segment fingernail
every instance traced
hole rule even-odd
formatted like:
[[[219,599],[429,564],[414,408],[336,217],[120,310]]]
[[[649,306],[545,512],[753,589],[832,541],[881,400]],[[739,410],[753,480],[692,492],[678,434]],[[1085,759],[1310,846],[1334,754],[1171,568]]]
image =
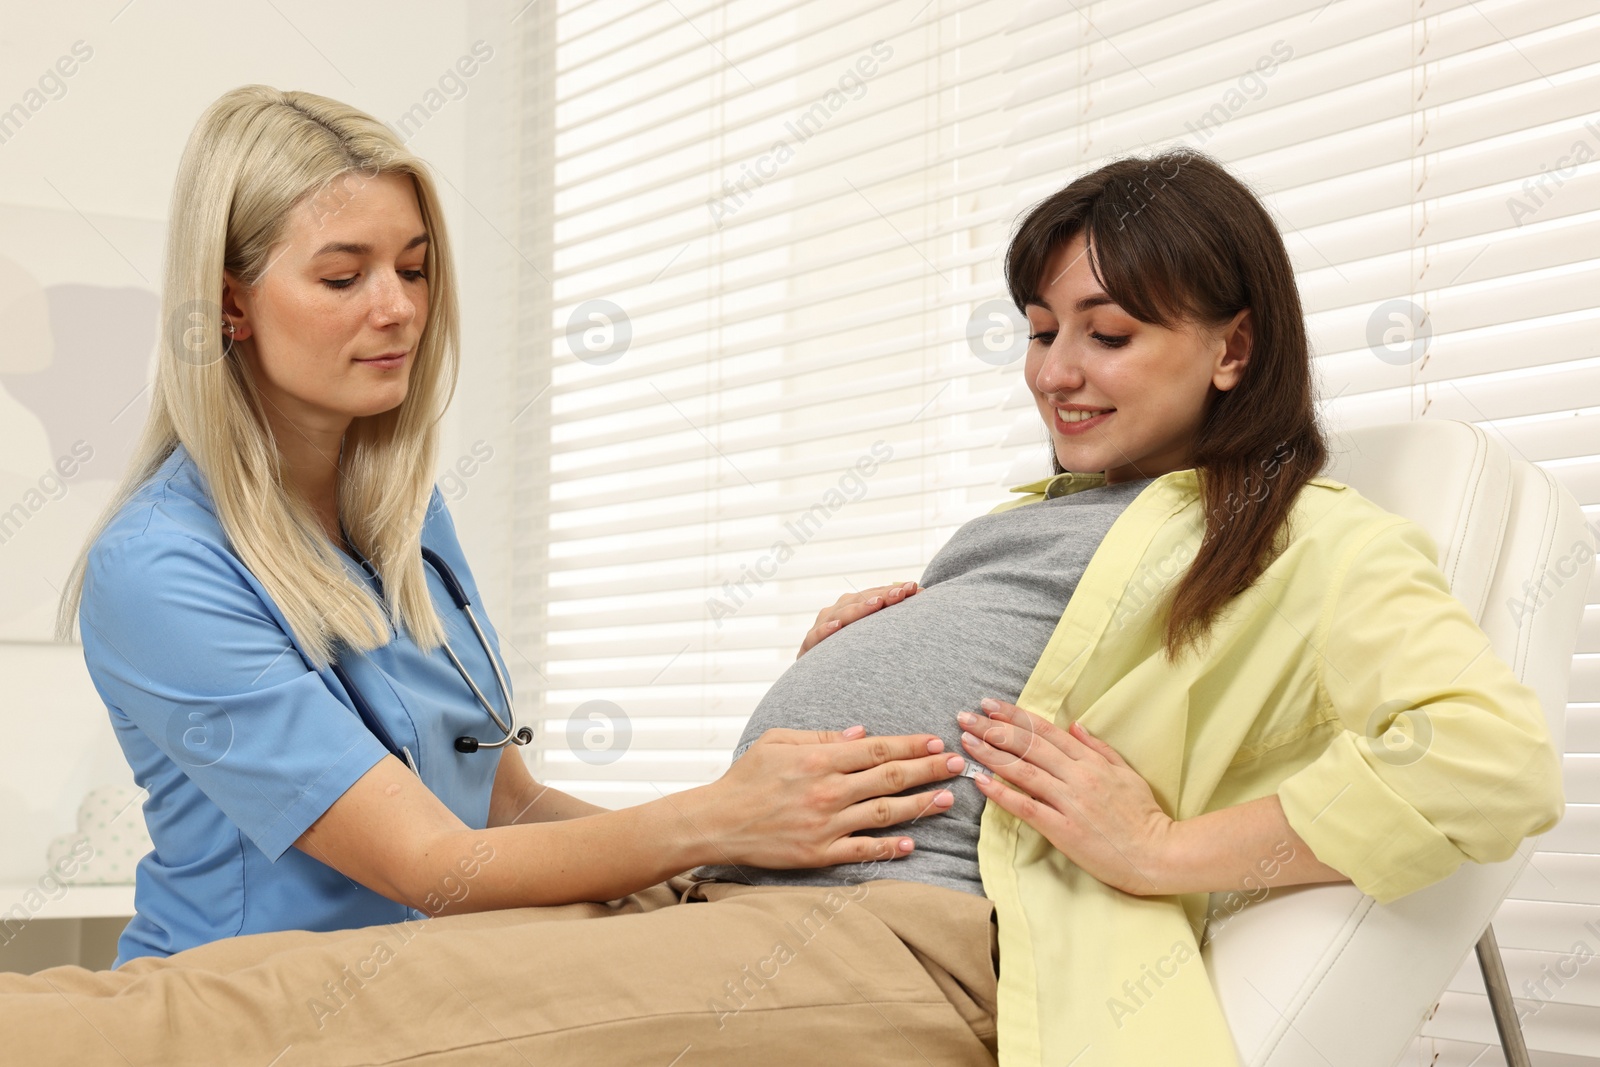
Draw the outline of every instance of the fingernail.
[[[961,756],[952,755],[947,761],[947,767],[950,771],[959,773],[965,767],[965,761]]]
[[[850,727],[843,731],[844,736],[849,737],[856,737],[863,736],[866,731],[864,725],[857,724]]]
[[[942,805],[953,805],[954,801],[954,795],[948,790],[941,790],[935,797],[935,802]]]
[[[959,723],[965,726],[970,726],[976,724],[977,718],[973,713],[965,711],[959,711],[956,716]]]
[[[974,781],[981,786],[988,786],[992,784],[991,777],[981,772],[976,772],[974,776]]]
[[[901,839],[898,845],[899,850],[903,853],[908,853],[912,851],[913,847],[913,842],[909,839]]]
[[[984,711],[992,713],[1000,710],[1001,706],[1000,702],[992,698],[983,698],[980,703],[980,706]]]
[[[975,746],[980,741],[977,737],[969,732],[963,731],[961,737],[963,744],[970,746]]]
[[[869,606],[875,607],[881,605],[883,602],[882,598],[878,596],[874,596],[867,602]]]
[[[826,628],[830,631],[839,629],[841,623],[837,620],[835,620],[830,622]]]
[[[944,747],[942,739],[938,738],[932,738],[927,744],[928,751],[933,754],[941,753]]]

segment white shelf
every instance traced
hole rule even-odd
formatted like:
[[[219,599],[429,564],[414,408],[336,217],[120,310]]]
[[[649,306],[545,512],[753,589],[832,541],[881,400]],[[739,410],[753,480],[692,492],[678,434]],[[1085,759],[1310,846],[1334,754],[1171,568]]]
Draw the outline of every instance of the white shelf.
[[[14,881],[0,882],[0,922],[9,916],[14,922],[18,906],[33,919],[76,919],[110,917],[131,917],[134,913],[134,888],[133,884],[103,885],[64,884],[64,893],[59,888],[54,891],[55,900],[36,879],[31,881]],[[30,905],[31,893],[43,898],[43,905],[35,910]]]

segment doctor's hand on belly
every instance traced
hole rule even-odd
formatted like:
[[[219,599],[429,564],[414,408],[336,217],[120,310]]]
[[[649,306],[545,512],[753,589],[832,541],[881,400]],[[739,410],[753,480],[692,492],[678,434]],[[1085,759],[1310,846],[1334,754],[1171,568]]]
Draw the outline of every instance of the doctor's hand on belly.
[[[955,799],[948,788],[901,797],[890,794],[956,776],[966,764],[961,755],[945,754],[943,740],[928,734],[865,737],[864,727],[858,725],[839,732],[770,729],[764,732],[712,787],[724,790],[719,807],[719,842],[726,856],[757,867],[774,869],[809,868],[905,857],[914,850],[911,837],[852,836],[859,831],[886,827],[949,810]]]

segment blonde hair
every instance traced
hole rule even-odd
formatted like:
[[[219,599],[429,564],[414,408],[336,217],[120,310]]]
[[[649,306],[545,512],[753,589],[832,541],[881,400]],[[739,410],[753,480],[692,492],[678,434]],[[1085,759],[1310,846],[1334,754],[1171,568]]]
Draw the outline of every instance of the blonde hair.
[[[149,416],[123,481],[91,532],[72,572],[57,615],[57,639],[73,640],[89,552],[119,510],[182,443],[201,472],[229,544],[279,607],[300,645],[320,667],[334,660],[339,643],[363,651],[388,643],[391,621],[403,626],[421,647],[434,648],[444,639],[420,558],[420,533],[433,485],[439,420],[455,389],[460,328],[451,255],[437,192],[424,164],[382,123],[355,108],[318,95],[249,84],[222,95],[200,118],[183,152],[173,193],[166,253],[161,342]],[[291,210],[315,196],[389,173],[411,177],[427,234],[428,310],[403,403],[388,412],[354,419],[344,436],[337,505],[351,543],[370,560],[383,585],[387,607],[350,575],[308,503],[284,486],[280,456],[250,372],[231,343],[225,351],[220,302],[225,268],[248,287],[257,284],[270,265],[269,252],[283,237]]]

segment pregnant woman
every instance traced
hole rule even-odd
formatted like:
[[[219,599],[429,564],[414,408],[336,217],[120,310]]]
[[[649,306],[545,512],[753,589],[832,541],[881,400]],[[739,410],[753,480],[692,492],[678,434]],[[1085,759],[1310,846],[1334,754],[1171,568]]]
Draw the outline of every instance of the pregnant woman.
[[[1562,815],[1559,766],[1534,692],[1518,682],[1445,583],[1426,533],[1318,473],[1325,463],[1301,308],[1285,247],[1260,202],[1212,159],[1186,152],[1114,162],[1071,183],[1027,214],[1007,254],[1007,281],[1032,330],[1023,372],[1051,437],[1058,473],[962,527],[928,565],[921,592],[816,640],[755,709],[733,768],[760,754],[770,729],[832,731],[859,720],[873,733],[928,732],[971,757],[948,812],[867,829],[918,838],[919,848],[895,862],[753,863],[706,841],[694,871],[604,903],[478,911],[387,927],[235,938],[96,974],[75,967],[0,979],[0,1013],[12,1048],[84,1062],[202,1062],[220,1044],[245,1063],[925,1064],[1234,1065],[1237,1056],[1198,957],[1208,892],[1348,879],[1383,903],[1437,881],[1466,861],[1497,861]],[[1424,751],[1403,750],[1419,718],[1431,726]],[[474,875],[456,885],[464,911],[475,907]]]

